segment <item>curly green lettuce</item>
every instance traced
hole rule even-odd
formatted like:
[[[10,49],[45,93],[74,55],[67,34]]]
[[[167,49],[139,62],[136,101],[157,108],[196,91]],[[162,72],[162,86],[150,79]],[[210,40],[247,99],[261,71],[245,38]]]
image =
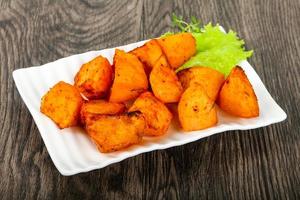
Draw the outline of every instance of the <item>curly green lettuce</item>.
[[[196,41],[196,55],[189,59],[189,60],[176,70],[176,72],[189,68],[193,67],[202,66],[210,67],[219,71],[226,76],[230,73],[231,69],[237,65],[240,62],[250,57],[253,53],[253,51],[246,51],[244,47],[244,41],[237,37],[237,33],[231,30],[227,33],[223,32],[218,24],[214,26],[210,23],[204,26],[205,27],[200,27],[200,22],[193,17],[190,23],[184,22],[181,17],[177,17],[176,15],[173,15],[173,24],[181,30],[181,32],[190,32],[194,37]],[[168,34],[172,34],[169,31]]]

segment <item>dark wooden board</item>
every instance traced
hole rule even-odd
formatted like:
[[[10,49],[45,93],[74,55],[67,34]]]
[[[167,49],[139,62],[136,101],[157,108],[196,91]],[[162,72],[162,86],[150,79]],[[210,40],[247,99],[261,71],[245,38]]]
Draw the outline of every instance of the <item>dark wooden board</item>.
[[[300,51],[300,0],[244,0],[166,1],[120,1],[72,0],[64,1],[52,0],[44,1],[0,0],[0,199],[142,199],[255,199],[300,199]],[[30,114],[21,99],[15,87],[12,77],[13,70],[43,64],[69,55],[126,44],[157,36],[170,29],[172,11],[187,18],[193,15],[203,20],[204,24],[211,21],[237,31],[240,37],[244,38],[247,48],[255,50],[254,56],[249,60],[274,98],[287,113],[288,117],[284,122],[266,127],[248,131],[230,131],[182,146],[148,153],[131,158],[103,169],[68,177],[61,176],[53,164]]]

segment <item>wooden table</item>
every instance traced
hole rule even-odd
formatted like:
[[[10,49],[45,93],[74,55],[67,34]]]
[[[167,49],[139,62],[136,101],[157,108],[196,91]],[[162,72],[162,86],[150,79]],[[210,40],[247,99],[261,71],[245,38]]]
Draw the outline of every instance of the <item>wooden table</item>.
[[[300,199],[300,52],[300,0],[256,0],[170,1],[87,1],[59,1],[53,0],[43,1],[1,0],[0,5],[0,157],[0,196],[4,199],[93,199],[97,198],[114,199],[218,199],[226,198],[245,199]],[[121,45],[157,36],[169,30],[172,12],[188,17],[194,15],[206,23],[210,21],[219,23],[227,29],[232,28],[245,40],[247,49],[255,49],[254,56],[249,60],[274,98],[287,113],[288,117],[285,122],[249,131],[230,131],[182,146],[143,154],[112,165],[100,170],[68,177],[61,176],[53,164],[32,118],[15,87],[12,77],[12,70],[43,64],[69,55]]]

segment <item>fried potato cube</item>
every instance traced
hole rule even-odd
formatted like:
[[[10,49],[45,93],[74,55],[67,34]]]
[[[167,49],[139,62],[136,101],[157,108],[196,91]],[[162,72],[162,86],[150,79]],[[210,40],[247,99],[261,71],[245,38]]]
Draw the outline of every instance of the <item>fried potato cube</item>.
[[[85,125],[85,121],[89,118],[100,115],[111,115],[120,114],[124,112],[125,110],[125,105],[121,103],[118,103],[108,102],[104,100],[93,100],[86,102],[82,105],[80,113],[81,119],[81,123]]]
[[[102,56],[98,56],[89,62],[82,65],[80,69],[77,73],[74,80],[75,84],[74,84],[79,90],[83,95],[89,99],[101,98],[102,97],[108,92],[112,82],[112,75],[113,71],[111,66],[108,60]]]
[[[83,102],[83,100],[78,90],[73,86],[67,83],[61,81],[56,84],[42,97],[40,111],[51,119],[57,124],[60,129],[65,128],[77,125],[79,120],[80,113],[80,109]]]
[[[171,103],[178,102],[183,91],[183,89],[179,80],[176,74],[173,69],[170,68],[168,63],[165,57],[163,55],[156,63],[151,72],[150,75],[149,79],[152,90],[155,96],[160,100],[165,103]]]
[[[238,117],[250,118],[259,116],[259,107],[258,103],[257,98],[251,84],[248,79],[242,68],[238,67],[233,68],[222,87],[219,93],[217,102],[221,109],[225,111],[230,114],[234,115]]]
[[[138,97],[132,106],[129,110],[131,112],[136,111],[140,111],[143,115],[145,118],[146,123],[146,127],[144,131],[144,135],[149,136],[157,136],[162,135],[166,133],[170,125],[172,117],[172,114],[164,104],[156,98],[155,98],[151,92],[145,92]]]
[[[183,130],[187,131],[191,131],[204,129],[213,126],[218,122],[216,108],[214,102],[207,95],[203,87],[199,84],[196,83],[191,85],[186,89],[181,98],[178,105],[178,114],[179,120]]]
[[[123,102],[134,99],[137,97],[148,88],[148,80],[144,70],[144,66],[135,55],[129,53],[125,53],[124,51],[116,49],[114,59],[115,72],[115,76],[113,84],[111,90],[109,101],[114,102]]]
[[[165,54],[170,65],[173,69],[176,69],[182,65],[193,56],[196,52],[196,42],[192,34],[188,33],[179,33],[172,35],[168,36],[157,39],[157,41],[161,47],[163,51],[164,55]]]
[[[96,117],[91,120],[87,124],[86,129],[88,134],[95,143],[100,151],[104,153],[107,152],[111,152],[119,150],[141,142],[142,137],[141,136],[143,132],[145,127],[145,123],[143,115],[139,112],[126,113],[128,114],[110,116],[102,115]]]
[[[209,67],[200,67],[196,66],[182,71],[178,74],[179,79],[184,89],[188,88],[191,84],[195,83],[199,83],[205,90],[208,96],[214,101],[215,101],[218,95],[220,89],[225,79],[223,74],[216,70]]]
[[[144,65],[146,74],[149,74],[151,70],[157,61],[163,54],[163,53],[160,46],[159,45],[156,40],[151,40],[147,42],[142,46],[137,48],[129,52],[137,56],[139,59]]]

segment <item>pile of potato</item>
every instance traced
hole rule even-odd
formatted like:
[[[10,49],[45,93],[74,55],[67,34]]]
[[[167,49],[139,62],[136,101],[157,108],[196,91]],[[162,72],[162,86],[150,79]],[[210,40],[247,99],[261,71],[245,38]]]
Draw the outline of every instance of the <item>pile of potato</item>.
[[[60,129],[78,125],[83,127],[102,153],[116,151],[140,142],[143,136],[159,136],[166,133],[171,123],[173,114],[177,114],[183,131],[201,130],[215,125],[218,121],[215,101],[220,108],[229,113],[238,117],[255,117],[259,115],[259,109],[256,96],[248,79],[243,70],[239,67],[234,68],[226,80],[223,74],[211,68],[198,66],[184,70],[177,74],[174,71],[184,63],[196,53],[196,43],[192,35],[188,33],[181,33],[152,40],[129,52],[116,49],[112,66],[105,57],[99,56],[87,63],[83,64],[74,79],[74,85],[60,81],[49,90],[42,98],[40,110],[57,124]],[[166,105],[170,103],[178,103],[178,112],[172,114]]]

